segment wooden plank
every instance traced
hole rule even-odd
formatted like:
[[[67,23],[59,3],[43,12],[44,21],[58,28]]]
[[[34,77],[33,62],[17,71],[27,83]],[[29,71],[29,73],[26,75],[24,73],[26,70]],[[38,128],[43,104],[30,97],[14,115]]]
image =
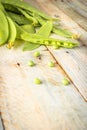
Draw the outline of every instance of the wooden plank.
[[[69,50],[65,49],[60,49],[56,51],[49,47],[48,47],[50,51],[54,56],[59,64],[61,65],[73,82],[78,90],[79,90],[81,94],[87,102],[87,72],[86,74],[87,70],[87,42],[86,38],[87,40],[87,32],[84,30],[76,23],[69,17],[65,14],[58,8],[52,3],[48,0],[46,0],[44,3],[44,0],[38,1],[40,0],[36,0],[36,1],[35,5],[39,7],[42,11],[43,10],[49,14],[53,16],[58,15],[61,20],[61,22],[65,27],[66,28],[70,30],[75,33],[81,34],[82,35],[80,39],[81,41],[81,46],[77,48]],[[68,54],[65,52],[69,51],[69,53]],[[86,44],[85,45],[85,46],[82,45]]]
[[[86,25],[87,21],[87,6],[85,5],[81,2],[77,0],[73,1],[75,0],[63,0],[65,1],[57,0],[56,1],[52,0],[52,1],[55,5],[56,6],[70,17],[76,22],[85,30],[87,31],[87,23]],[[85,2],[86,4],[86,1]]]
[[[0,50],[0,100],[1,112],[5,127],[5,130],[86,130],[87,128],[87,104],[83,99],[79,93],[75,88],[72,83],[70,85],[66,86],[65,86],[61,84],[61,80],[65,77],[67,77],[58,64],[57,63],[54,68],[47,67],[49,66],[47,65],[49,61],[53,61],[56,63],[56,62],[45,47],[41,47],[38,49],[41,53],[41,58],[34,58],[33,53],[37,50],[33,51],[24,52],[19,48],[10,50],[5,47],[1,47]],[[34,84],[33,81],[35,77],[40,77],[43,83],[39,86]],[[31,59],[35,61],[36,65],[36,66],[32,67],[28,67],[27,62]]]
[[[0,130],[3,130],[2,121],[1,120],[1,116],[0,118]]]

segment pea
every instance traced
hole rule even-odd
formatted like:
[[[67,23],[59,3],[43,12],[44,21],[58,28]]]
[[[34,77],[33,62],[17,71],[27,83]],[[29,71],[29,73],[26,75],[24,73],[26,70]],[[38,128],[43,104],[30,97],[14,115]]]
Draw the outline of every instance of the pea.
[[[35,57],[39,57],[41,55],[39,51],[36,51],[34,54]]]
[[[28,62],[28,65],[32,67],[33,66],[36,64],[31,60]]]
[[[53,47],[54,49],[58,49],[60,47],[58,45],[54,45]]]
[[[54,62],[50,61],[48,64],[49,67],[54,67],[55,66]]]
[[[34,81],[34,83],[39,85],[40,84],[43,82],[38,78],[35,78]]]
[[[49,42],[48,41],[44,41],[44,43],[47,47],[49,44]]]
[[[65,85],[69,85],[70,83],[68,79],[64,78],[62,81],[62,84]]]

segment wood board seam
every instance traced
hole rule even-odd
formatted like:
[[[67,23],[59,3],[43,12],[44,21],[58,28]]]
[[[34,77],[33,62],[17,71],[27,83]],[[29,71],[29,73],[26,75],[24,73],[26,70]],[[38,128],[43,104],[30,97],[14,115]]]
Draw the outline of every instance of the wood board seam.
[[[48,50],[51,55],[56,62],[64,72],[70,81],[73,85],[74,87],[79,93],[86,103],[87,101],[83,95],[81,93],[78,88],[74,83],[70,76],[69,75],[62,66],[60,62],[59,64],[59,62],[53,54],[49,49],[47,46],[47,48]]]
[[[5,130],[4,121],[2,117],[2,113],[1,111],[0,118],[1,116],[1,121],[3,130]]]

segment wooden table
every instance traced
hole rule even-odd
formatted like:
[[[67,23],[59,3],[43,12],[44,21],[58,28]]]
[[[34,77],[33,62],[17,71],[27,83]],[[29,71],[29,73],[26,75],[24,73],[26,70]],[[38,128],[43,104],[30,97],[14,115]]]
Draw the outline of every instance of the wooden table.
[[[0,105],[1,117],[4,128],[0,124],[0,130],[3,130],[5,127],[5,130],[87,130],[87,0],[31,0],[27,0],[33,5],[47,13],[52,16],[58,16],[61,20],[64,27],[75,33],[81,34],[80,42],[81,46],[74,49],[63,49],[55,50],[50,47],[46,47],[42,46],[38,49],[41,53],[41,58],[36,58],[32,55],[36,50],[33,51],[23,52],[20,47],[15,49],[9,50],[5,47],[0,47]],[[40,85],[35,85],[33,81],[35,77],[40,77],[43,83]],[[64,77],[68,78],[71,83],[67,86],[62,85],[61,81]],[[34,67],[29,67],[27,64],[30,59],[35,60],[36,66]],[[54,61],[56,65],[52,69],[47,65],[49,61]]]

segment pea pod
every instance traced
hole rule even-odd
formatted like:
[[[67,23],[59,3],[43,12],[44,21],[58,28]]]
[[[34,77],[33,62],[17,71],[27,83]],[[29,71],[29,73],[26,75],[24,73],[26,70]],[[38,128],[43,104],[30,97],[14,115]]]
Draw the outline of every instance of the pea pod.
[[[0,2],[0,8],[4,13],[4,8],[2,4]]]
[[[14,45],[14,42],[16,38],[16,28],[14,23],[11,18],[7,16],[7,18],[9,26],[9,32],[8,43],[7,47],[10,48]]]
[[[23,51],[26,51],[33,50],[39,47],[41,45],[35,44],[34,44],[31,42],[25,41],[24,44],[25,42],[23,49]],[[31,25],[23,25],[22,28],[26,31],[30,33],[35,33],[34,27]]]
[[[53,30],[53,32],[57,34],[58,35],[68,38],[72,38],[73,33],[72,33],[67,30],[60,28],[58,28],[54,27]]]
[[[75,36],[77,35],[75,35],[69,31],[61,28],[59,28],[54,25],[53,24],[52,32],[60,36],[62,36],[68,38],[78,39],[78,35],[76,38]],[[44,25],[46,21],[46,20],[41,17],[36,15],[37,16],[35,16],[38,21],[41,25]]]
[[[78,46],[78,43],[70,42],[72,41],[62,40],[51,38],[31,38],[26,36],[26,34],[22,34],[21,37],[23,40],[31,42],[34,44],[38,44],[42,45],[51,46],[58,45],[59,47],[72,48]]]
[[[52,29],[52,24],[53,26],[52,21],[47,21],[39,30],[36,34],[37,36],[38,34],[38,38],[42,37],[48,38],[50,34]],[[31,42],[27,42],[24,47],[23,50],[32,50],[37,48],[41,45],[37,44],[34,44]],[[40,36],[41,37],[39,37],[39,36]],[[30,38],[31,38],[31,37],[30,36]]]
[[[36,25],[37,23],[38,25],[38,21],[33,17],[29,15],[26,11],[19,8],[18,9],[25,17],[31,21],[32,21],[32,23]]]
[[[24,29],[20,28],[22,27],[20,26],[16,23],[15,22],[16,30],[17,30],[16,39],[21,39],[21,34],[22,34],[25,33],[23,34],[27,33]]]
[[[3,4],[7,4],[15,6],[29,11],[35,13],[33,14],[37,14],[42,17],[46,19],[53,19],[48,15],[47,15],[41,11],[31,6],[30,4],[23,1],[15,0],[0,0]]]
[[[17,14],[12,12],[7,12],[7,13],[12,19],[14,21],[18,24],[20,25],[31,24],[32,22],[28,19],[22,15]]]
[[[25,40],[24,44],[23,51],[28,51],[26,50],[30,51],[28,50],[33,50],[39,47],[41,45],[30,43],[32,42],[26,42]],[[34,29],[33,25],[25,25],[21,26],[23,29],[29,33],[35,33],[35,29]]]
[[[38,44],[34,44],[31,42],[25,42],[25,44],[23,48],[23,51],[30,51],[35,49],[41,46]]]
[[[30,33],[35,33],[36,31],[33,25],[31,24],[27,24],[25,25],[20,26],[27,32]]]
[[[8,22],[5,15],[1,9],[0,10],[0,45],[5,44],[8,38],[9,33],[8,26]]]
[[[46,20],[41,17],[37,15],[35,15],[36,18],[40,24],[40,25],[44,25],[46,21]]]
[[[12,5],[7,4],[3,4],[4,7],[6,11],[12,12],[17,14],[21,14],[20,11],[16,10],[18,9]]]
[[[40,35],[41,35],[46,38],[47,37],[49,37],[51,33],[53,26],[53,22],[51,21],[47,21],[47,23],[46,21],[44,25],[43,23],[43,26],[38,30],[37,34]]]

